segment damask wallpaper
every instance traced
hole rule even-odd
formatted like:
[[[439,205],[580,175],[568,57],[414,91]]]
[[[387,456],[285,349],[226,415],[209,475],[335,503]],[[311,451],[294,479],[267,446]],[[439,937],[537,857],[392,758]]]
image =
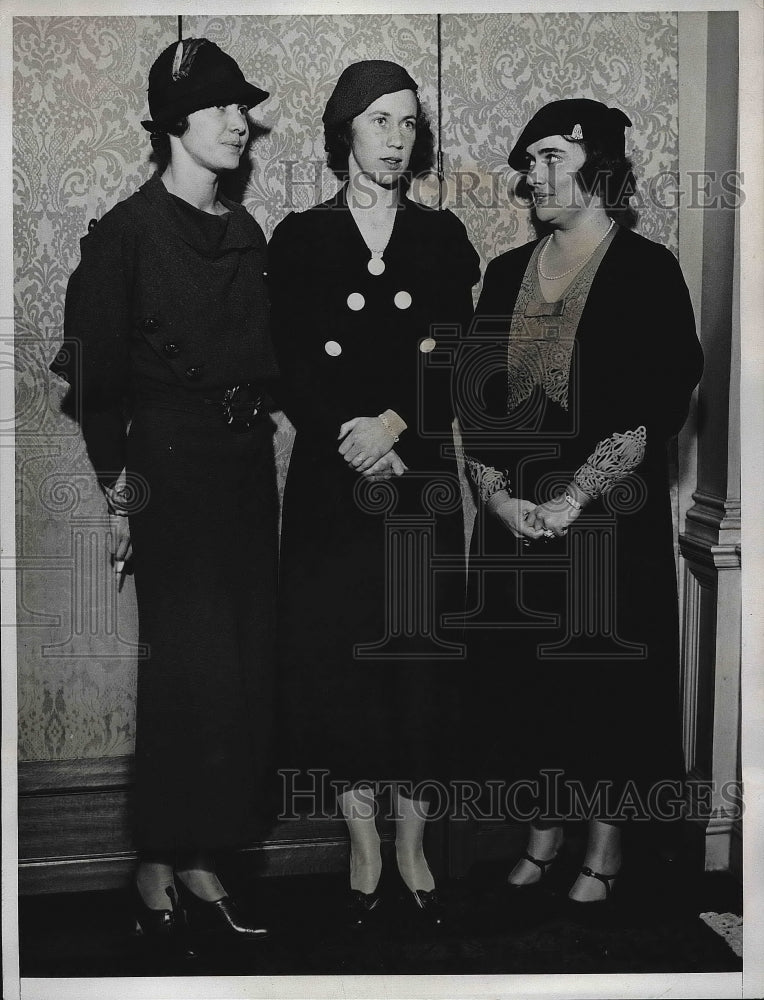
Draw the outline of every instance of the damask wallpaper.
[[[17,415],[17,517],[19,656],[19,755],[22,761],[107,756],[133,752],[137,623],[131,578],[119,593],[108,563],[103,507],[76,425],[59,413],[64,386],[46,372],[62,338],[64,292],[79,257],[78,242],[91,218],[100,216],[150,176],[149,143],[142,126],[148,69],[158,52],[177,37],[176,17],[14,18],[14,211]],[[419,83],[435,128],[440,124],[445,167],[444,200],[463,220],[484,261],[530,237],[527,213],[516,208],[509,197],[506,153],[525,120],[545,100],[574,95],[602,99],[623,108],[635,124],[628,138],[644,195],[670,183],[677,170],[677,34],[675,14],[560,14],[536,15],[461,14],[442,16],[442,123],[437,120],[437,24],[435,15],[183,17],[184,36],[206,34],[238,60],[246,75],[272,94],[255,112],[256,136],[250,151],[252,170],[241,198],[268,235],[286,213],[332,195],[337,183],[323,165],[321,113],[338,75],[347,64],[362,58],[389,58],[404,64]],[[677,213],[646,197],[639,230],[677,249]],[[282,484],[293,436],[282,417],[275,439]],[[432,178],[416,194],[431,203],[438,193]]]

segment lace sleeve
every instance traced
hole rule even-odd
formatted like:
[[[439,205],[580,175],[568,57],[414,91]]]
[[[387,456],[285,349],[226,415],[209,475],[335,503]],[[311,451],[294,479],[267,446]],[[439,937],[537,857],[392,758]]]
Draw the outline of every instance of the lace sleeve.
[[[479,462],[468,455],[465,455],[465,463],[472,479],[476,485],[482,502],[484,503],[497,492],[503,490],[511,494],[508,474],[493,467]]]
[[[646,426],[641,426],[636,429],[614,434],[598,443],[593,452],[575,474],[574,481],[580,489],[593,498],[608,492],[615,484],[633,471],[643,461],[646,445]]]

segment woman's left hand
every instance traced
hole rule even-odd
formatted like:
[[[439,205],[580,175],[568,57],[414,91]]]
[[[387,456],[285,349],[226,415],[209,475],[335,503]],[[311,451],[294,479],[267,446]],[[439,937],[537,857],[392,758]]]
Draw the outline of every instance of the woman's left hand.
[[[570,505],[565,499],[564,494],[556,498],[536,507],[533,511],[529,512],[526,518],[526,522],[530,527],[542,530],[545,538],[556,537],[561,537],[566,534],[569,527],[580,515],[580,510]]]
[[[364,472],[370,468],[393,448],[394,438],[378,417],[357,417],[342,423],[338,438],[342,439],[338,451],[357,472]]]
[[[398,477],[404,474],[409,469],[393,449],[363,473],[364,477],[372,481],[388,480],[394,476]]]

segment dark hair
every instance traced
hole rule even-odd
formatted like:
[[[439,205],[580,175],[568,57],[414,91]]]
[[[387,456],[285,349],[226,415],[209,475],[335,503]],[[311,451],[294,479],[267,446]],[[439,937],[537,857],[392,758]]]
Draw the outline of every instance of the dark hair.
[[[616,152],[595,140],[588,141],[584,140],[579,143],[584,151],[585,161],[576,174],[578,185],[584,193],[601,197],[606,214],[618,224],[626,228],[634,228],[639,214],[629,203],[636,190],[636,179],[634,174],[632,161],[621,152]],[[532,199],[525,171],[516,187],[516,192],[521,198]]]
[[[634,228],[638,217],[637,211],[628,203],[636,191],[636,180],[631,159],[600,144],[595,140],[581,142],[587,159],[577,173],[576,178],[583,191],[601,197],[606,214],[618,224],[627,228]]]
[[[156,167],[159,174],[163,173],[169,164],[171,158],[170,135],[180,137],[189,129],[188,117],[184,116],[176,122],[153,131],[150,137],[152,148],[152,152],[149,159]]]
[[[434,149],[435,142],[430,120],[417,95],[416,134],[406,175],[408,183],[414,178],[431,170],[435,161]],[[352,144],[352,119],[340,125],[325,129],[324,134],[325,143],[324,147],[327,154],[327,165],[338,178],[343,180],[347,177],[349,156]]]

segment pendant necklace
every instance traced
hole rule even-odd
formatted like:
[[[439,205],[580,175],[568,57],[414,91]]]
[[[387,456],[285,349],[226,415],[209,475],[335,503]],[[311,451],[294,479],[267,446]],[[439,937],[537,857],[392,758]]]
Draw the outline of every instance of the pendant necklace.
[[[369,247],[371,256],[367,264],[367,269],[371,274],[376,276],[380,275],[385,271],[386,265],[383,258],[383,254],[386,248],[387,244],[380,249]]]
[[[614,224],[614,220],[612,218],[608,227],[603,236],[587,255],[579,260],[571,267],[559,274],[554,276],[549,275],[544,272],[542,267],[544,256],[553,236],[550,236],[540,253],[537,262],[537,267],[539,275],[547,281],[555,281],[567,276],[577,270],[590,259],[601,244],[608,236]]]
[[[377,276],[382,274],[385,270],[386,266],[383,255],[389,243],[395,223],[396,216],[394,212],[389,225],[389,230],[386,238],[381,246],[372,246],[357,217],[353,214],[357,225],[363,239],[371,255],[367,263],[367,269],[370,274]],[[379,238],[379,227],[376,227],[375,235]]]

